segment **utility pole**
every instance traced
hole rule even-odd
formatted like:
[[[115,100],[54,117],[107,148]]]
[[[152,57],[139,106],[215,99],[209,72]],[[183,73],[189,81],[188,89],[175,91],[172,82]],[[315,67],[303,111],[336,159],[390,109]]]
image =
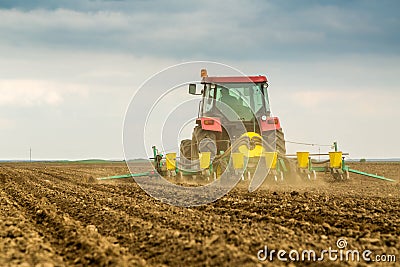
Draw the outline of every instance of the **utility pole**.
[[[32,148],[30,146],[30,162],[32,162]]]
[[[321,155],[320,154],[321,154],[320,147],[321,149],[320,145],[318,148],[319,151],[319,162],[320,160]]]

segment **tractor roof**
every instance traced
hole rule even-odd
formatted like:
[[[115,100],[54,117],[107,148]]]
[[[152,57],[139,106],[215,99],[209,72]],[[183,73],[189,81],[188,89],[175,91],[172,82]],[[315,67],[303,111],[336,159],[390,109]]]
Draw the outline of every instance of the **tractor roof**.
[[[203,77],[203,80],[201,81],[208,83],[247,83],[251,82],[256,83],[262,83],[267,82],[267,80],[266,76],[260,76],[262,75],[258,76],[242,76],[222,77]]]

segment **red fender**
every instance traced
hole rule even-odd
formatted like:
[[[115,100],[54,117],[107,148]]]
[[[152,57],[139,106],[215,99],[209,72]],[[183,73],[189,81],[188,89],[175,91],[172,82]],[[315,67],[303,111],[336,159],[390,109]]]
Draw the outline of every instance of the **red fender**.
[[[267,117],[266,121],[261,119],[260,122],[261,131],[263,132],[268,131],[281,129],[281,127],[280,122],[278,117]]]
[[[222,128],[221,123],[219,118],[206,117],[202,117],[202,118],[197,119],[200,120],[202,129],[205,130],[211,131],[222,132]]]

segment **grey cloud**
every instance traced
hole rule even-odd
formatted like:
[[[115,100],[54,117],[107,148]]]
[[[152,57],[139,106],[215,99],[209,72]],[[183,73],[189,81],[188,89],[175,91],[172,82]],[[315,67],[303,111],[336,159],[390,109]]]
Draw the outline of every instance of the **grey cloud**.
[[[384,110],[386,103],[376,105],[377,115],[385,112],[385,131],[394,137],[398,132],[398,125],[387,121],[398,121],[399,115],[390,99],[393,91],[398,91],[399,61],[399,1],[376,2],[368,1],[302,1],[300,5],[292,1],[122,1],[0,1],[0,80],[33,80],[51,82],[50,90],[58,90],[70,82],[88,89],[88,97],[65,95],[59,105],[43,105],[21,108],[16,105],[0,107],[0,125],[2,131],[1,158],[25,158],[28,146],[33,146],[35,156],[44,158],[121,157],[121,128],[124,112],[134,90],[148,77],[163,68],[181,61],[195,59],[220,61],[239,68],[246,73],[267,74],[270,80],[273,111],[281,118],[288,137],[293,140],[323,142],[332,140],[332,135],[342,134],[340,143],[350,151],[360,153],[366,144],[343,134],[343,129],[373,140],[377,132],[371,131],[361,132],[357,129],[371,129],[371,117],[363,115],[362,102],[373,103],[374,92],[386,92],[380,102],[386,101],[391,109]],[[329,100],[321,102],[325,109],[317,111],[287,102],[298,92],[323,94],[328,91],[336,92],[347,101]],[[343,114],[347,123],[329,132],[323,125],[335,118],[332,109],[349,112]],[[302,120],[309,115],[315,121],[315,127],[303,127]],[[391,143],[381,145],[392,150],[386,155],[397,156],[396,146]],[[372,148],[368,148],[368,155],[385,156]],[[346,98],[347,94],[352,95],[352,102]],[[358,107],[352,106],[359,98]],[[367,94],[369,101],[364,101]]]
[[[58,6],[39,3],[27,11],[15,9],[1,9],[3,22],[0,26],[0,34],[7,37],[0,42],[6,45],[17,44],[23,46],[41,46],[57,49],[95,50],[113,52],[120,51],[143,56],[147,55],[174,58],[259,59],[272,58],[286,60],[326,57],[338,55],[366,53],[385,54],[398,54],[400,38],[398,31],[400,24],[397,14],[388,11],[386,6],[375,6],[373,10],[368,3],[356,1],[349,4],[332,5],[309,2],[290,9],[290,15],[285,9],[289,4],[284,1],[283,7],[276,2],[219,2],[215,4],[208,1],[195,5],[174,1],[165,2],[131,1],[124,2],[88,1],[72,4],[68,1],[61,1]],[[44,6],[52,9],[37,9]]]

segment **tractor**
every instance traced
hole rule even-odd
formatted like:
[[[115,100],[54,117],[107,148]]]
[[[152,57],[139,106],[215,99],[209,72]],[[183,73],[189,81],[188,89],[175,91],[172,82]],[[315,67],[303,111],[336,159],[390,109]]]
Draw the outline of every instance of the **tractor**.
[[[189,84],[189,94],[202,96],[199,105],[198,114],[191,139],[182,140],[180,144],[180,154],[178,158],[176,152],[159,151],[156,146],[152,146],[153,155],[151,159],[154,170],[148,172],[97,178],[103,180],[136,177],[155,177],[157,181],[163,181],[160,188],[168,188],[161,177],[166,177],[178,180],[186,176],[182,182],[193,180],[198,177],[209,181],[212,176],[216,184],[221,185],[218,190],[229,188],[241,179],[249,181],[249,192],[258,189],[268,177],[273,177],[275,181],[298,181],[302,179],[307,181],[316,180],[316,172],[330,173],[334,180],[348,180],[350,172],[395,183],[393,179],[352,169],[346,165],[345,156],[349,154],[338,150],[337,141],[333,145],[285,141],[279,118],[271,116],[268,94],[268,82],[266,76],[252,76],[208,77],[207,70],[201,69],[201,80],[196,84]],[[286,154],[285,143],[314,146],[325,146],[335,150],[327,153],[311,153],[307,151],[298,151],[294,154]],[[312,156],[330,156],[327,160],[314,160]],[[130,160],[126,159],[128,167]],[[207,187],[210,193],[212,187]]]
[[[268,97],[268,82],[266,76],[244,76],[222,77],[208,77],[207,70],[201,69],[201,82],[197,84],[189,84],[189,94],[202,96],[199,105],[198,115],[191,139],[182,140],[180,144],[180,158],[192,161],[198,160],[202,152],[210,152],[211,161],[214,165],[214,169],[220,173],[226,168],[228,163],[222,164],[219,159],[223,154],[239,152],[251,161],[261,157],[264,152],[277,152],[278,156],[283,157],[286,153],[284,134],[278,117],[272,117]],[[247,140],[246,144],[239,140]]]

